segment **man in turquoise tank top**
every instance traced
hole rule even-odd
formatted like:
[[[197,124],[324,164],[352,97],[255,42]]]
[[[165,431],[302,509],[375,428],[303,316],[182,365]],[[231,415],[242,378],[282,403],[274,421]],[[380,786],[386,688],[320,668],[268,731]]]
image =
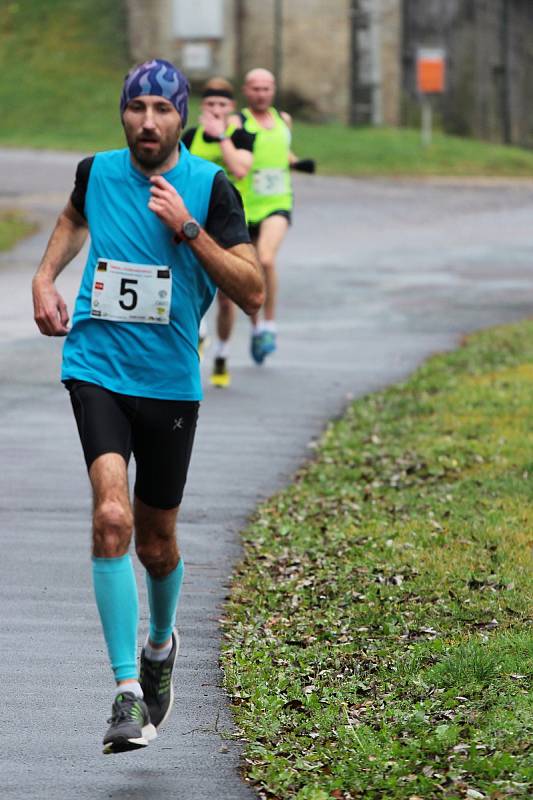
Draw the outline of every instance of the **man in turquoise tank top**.
[[[263,319],[257,314],[252,316],[251,356],[257,364],[263,363],[265,357],[276,350],[276,327],[275,316],[277,293],[277,279],[276,262],[278,251],[290,225],[293,202],[293,196],[290,169],[301,169],[305,171],[314,171],[314,162],[309,160],[299,161],[291,150],[291,129],[292,123],[290,115],[273,107],[276,85],[274,76],[267,69],[257,68],[247,73],[243,89],[248,105],[233,122],[240,123],[245,131],[255,135],[252,169],[239,184],[251,237],[256,247],[259,260],[264,272],[266,287],[266,298],[263,310]]]
[[[42,334],[65,337],[61,379],[69,390],[93,493],[92,566],[94,592],[116,685],[110,724],[103,741],[105,754],[145,747],[168,718],[173,702],[172,676],[179,645],[175,621],[184,568],[176,537],[176,523],[192,448],[201,392],[198,352],[198,325],[219,287],[248,314],[256,313],[264,299],[262,276],[246,226],[239,195],[218,166],[192,156],[178,141],[187,118],[189,84],[171,63],[157,59],[135,66],[125,78],[119,110],[128,147],[84,158],[78,166],[74,189],[56,224],[33,282],[34,318]],[[55,279],[80,250],[90,233],[91,243],[70,328],[66,304],[55,286]],[[134,530],[136,553],[145,570],[149,608],[149,631],[137,666],[138,594],[129,547]],[[127,467],[132,453],[136,463],[134,498],[130,504]]]
[[[252,166],[254,135],[250,134],[240,127],[230,124],[229,119],[235,108],[233,87],[229,81],[220,77],[214,77],[207,81],[203,88],[199,125],[185,131],[182,140],[192,154],[217,164],[225,171],[231,183],[238,189]],[[235,319],[235,304],[220,290],[217,294],[218,307],[216,323],[217,337],[213,369],[210,380],[213,385],[220,388],[227,388],[232,380],[228,368],[229,342]]]

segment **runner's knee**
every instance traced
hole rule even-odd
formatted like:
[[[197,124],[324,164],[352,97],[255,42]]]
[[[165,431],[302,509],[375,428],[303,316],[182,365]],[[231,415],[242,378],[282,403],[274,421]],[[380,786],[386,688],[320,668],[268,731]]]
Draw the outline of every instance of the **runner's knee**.
[[[133,521],[131,510],[119,501],[114,500],[104,500],[98,503],[94,511],[93,524],[94,554],[98,557],[114,558],[124,554],[129,544],[131,537]]]
[[[156,535],[136,541],[136,552],[140,561],[151,576],[155,578],[163,578],[172,571],[176,567],[180,557],[175,536],[169,537]]]

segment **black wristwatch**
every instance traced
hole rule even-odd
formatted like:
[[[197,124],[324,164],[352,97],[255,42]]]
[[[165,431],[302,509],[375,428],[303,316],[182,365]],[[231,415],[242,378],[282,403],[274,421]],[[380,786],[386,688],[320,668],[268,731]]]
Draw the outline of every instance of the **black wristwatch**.
[[[182,225],[181,231],[183,236],[186,240],[193,240],[197,238],[199,234],[201,229],[199,223],[195,220],[191,218],[191,219],[185,221]]]

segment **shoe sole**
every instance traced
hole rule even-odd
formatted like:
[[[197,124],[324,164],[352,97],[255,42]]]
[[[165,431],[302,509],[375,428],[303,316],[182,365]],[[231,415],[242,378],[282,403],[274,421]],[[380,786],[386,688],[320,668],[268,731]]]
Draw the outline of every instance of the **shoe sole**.
[[[231,381],[229,377],[212,376],[210,381],[213,386],[217,388],[225,388],[229,387]]]
[[[254,362],[258,365],[260,365],[264,362],[265,358],[273,353],[277,351],[277,346],[263,349],[260,355],[254,355],[252,352],[252,358]]]
[[[138,738],[132,738],[128,739],[124,737],[117,737],[112,741],[105,744],[103,750],[103,754],[114,754],[139,749],[148,746],[149,742],[157,737],[157,731],[154,725],[150,723],[142,728],[142,736]]]

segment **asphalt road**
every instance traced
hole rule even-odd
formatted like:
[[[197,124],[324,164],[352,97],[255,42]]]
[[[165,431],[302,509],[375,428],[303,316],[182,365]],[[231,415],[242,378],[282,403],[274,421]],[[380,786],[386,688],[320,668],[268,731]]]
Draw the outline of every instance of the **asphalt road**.
[[[86,474],[66,392],[58,382],[61,341],[40,337],[32,322],[29,284],[56,215],[71,188],[76,156],[0,150],[0,207],[25,207],[43,226],[41,232],[0,259],[0,451],[0,512],[2,548],[0,567],[0,705],[4,727],[0,756],[1,798],[151,800],[243,800],[256,796],[238,775],[241,744],[223,738],[232,728],[218,664],[220,635],[217,624],[232,568],[240,553],[238,533],[259,501],[287,483],[328,419],[340,413],[347,400],[403,378],[431,353],[454,347],[466,331],[531,316],[533,304],[533,183],[461,182],[360,181],[306,176],[298,179],[295,221],[280,258],[279,352],[260,369],[248,357],[248,322],[239,318],[232,355],[233,386],[225,392],[207,386],[179,530],[187,570],[179,615],[182,644],[176,679],[177,708],[165,732],[146,750],[114,757],[102,757],[100,745],[109,712],[112,682],[92,593],[89,555],[90,499]],[[59,285],[71,305],[82,265],[80,259],[60,277]],[[147,623],[143,581],[139,570],[143,636]]]

